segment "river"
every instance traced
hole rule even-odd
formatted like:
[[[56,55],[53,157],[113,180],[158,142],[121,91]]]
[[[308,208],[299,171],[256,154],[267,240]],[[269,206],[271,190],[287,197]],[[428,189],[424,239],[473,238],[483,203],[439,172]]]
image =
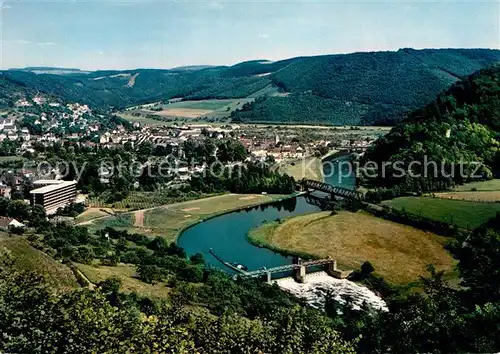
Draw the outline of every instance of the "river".
[[[227,262],[236,262],[246,265],[249,270],[255,270],[264,266],[268,268],[292,263],[291,258],[272,251],[268,249],[254,246],[247,241],[247,233],[252,229],[266,222],[320,210],[318,207],[308,204],[304,197],[298,197],[244,210],[236,211],[213,218],[197,224],[184,231],[179,237],[178,244],[185,249],[188,255],[192,255],[196,253],[202,253],[208,266],[220,268],[228,272],[232,272],[211,255],[210,249]],[[336,158],[333,162],[324,164],[325,182],[348,188],[355,188],[355,177],[340,178],[339,173],[347,174],[347,164],[343,163],[348,157]],[[291,288],[286,289],[298,294],[304,292],[310,294],[310,285],[303,289],[299,284],[295,285],[290,283]],[[353,293],[352,286],[362,288],[351,282],[336,280],[332,279],[331,284],[338,290],[338,282],[344,282],[343,289],[347,283],[348,292]]]
[[[208,265],[228,270],[228,268],[224,266],[209,253],[210,248],[220,257],[226,261],[242,263],[252,270],[258,269],[264,266],[268,268],[291,263],[291,257],[287,257],[267,249],[254,246],[247,241],[247,233],[252,229],[266,222],[320,210],[318,207],[308,204],[303,196],[256,207],[250,209],[237,211],[213,218],[201,223],[197,224],[186,230],[179,237],[178,244],[185,249],[188,255],[202,253]],[[347,165],[343,163],[348,157],[344,156],[336,159],[331,163],[325,160],[324,167],[325,182],[347,188],[355,188],[355,178],[351,176],[344,178],[340,178],[347,173]],[[342,168],[343,175],[338,171]]]

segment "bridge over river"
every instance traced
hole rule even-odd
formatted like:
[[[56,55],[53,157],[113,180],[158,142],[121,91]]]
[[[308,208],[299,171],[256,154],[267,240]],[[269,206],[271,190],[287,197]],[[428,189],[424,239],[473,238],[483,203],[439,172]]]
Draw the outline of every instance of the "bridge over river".
[[[307,190],[311,189],[320,191],[329,194],[333,196],[340,196],[340,197],[362,201],[364,200],[364,194],[355,190],[345,188],[336,186],[326,183],[318,181],[306,179],[304,179],[300,181],[300,185],[303,189]]]

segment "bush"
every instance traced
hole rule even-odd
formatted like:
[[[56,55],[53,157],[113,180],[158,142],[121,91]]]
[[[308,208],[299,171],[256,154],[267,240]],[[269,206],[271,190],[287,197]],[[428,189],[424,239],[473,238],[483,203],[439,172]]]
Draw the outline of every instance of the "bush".
[[[367,275],[368,275],[374,271],[375,269],[372,264],[368,261],[366,261],[362,264],[361,269],[362,274]]]
[[[94,256],[93,249],[90,247],[86,245],[82,245],[77,247],[76,253],[74,257],[75,257],[76,261],[80,263],[89,264],[93,262]]]
[[[155,265],[139,265],[137,268],[137,272],[141,280],[142,280],[147,283],[152,284],[156,281],[161,281],[165,275],[165,271],[161,268]]]
[[[190,262],[195,265],[201,265],[205,263],[204,259],[203,254],[199,253],[196,253],[190,257]]]
[[[14,234],[21,235],[24,233],[25,229],[22,227],[11,227],[10,226],[9,231]]]

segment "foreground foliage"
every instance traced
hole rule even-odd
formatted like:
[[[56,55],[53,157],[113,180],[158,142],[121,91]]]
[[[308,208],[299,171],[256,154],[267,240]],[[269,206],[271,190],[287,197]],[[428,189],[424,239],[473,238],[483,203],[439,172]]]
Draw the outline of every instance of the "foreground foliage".
[[[84,289],[61,294],[52,294],[41,278],[32,274],[6,273],[3,268],[0,277],[0,326],[3,334],[0,338],[0,348],[1,352],[60,353],[244,353],[258,352],[275,353],[355,353],[353,343],[343,340],[324,318],[299,307],[273,310],[261,317],[250,320],[234,314],[225,314],[217,318],[203,311],[191,311],[175,305],[155,302],[118,293],[119,283],[111,280],[105,282],[95,291]]]
[[[44,235],[41,240],[30,236],[30,241],[57,257],[111,265],[119,261],[136,265],[138,274],[143,281],[154,283],[160,281],[168,283],[170,294],[168,302],[120,292],[120,280],[109,279],[99,284],[96,290],[80,289],[56,294],[38,275],[11,270],[9,255],[2,251],[0,264],[0,350],[7,352],[34,352],[113,353],[117,352],[160,353],[322,353],[451,352],[496,352],[500,350],[500,263],[500,215],[470,234],[457,234],[454,248],[463,287],[450,287],[443,279],[443,275],[430,267],[430,277],[423,279],[424,293],[409,294],[384,282],[373,274],[374,267],[365,262],[357,277],[381,293],[390,308],[388,312],[378,311],[365,307],[360,311],[353,310],[347,305],[341,305],[331,297],[327,298],[323,313],[309,308],[301,301],[281,291],[278,287],[254,280],[235,281],[225,274],[204,268],[202,255],[194,255],[188,259],[183,249],[159,239],[108,229],[96,235],[89,234],[85,228],[62,225],[40,225],[37,232]]]

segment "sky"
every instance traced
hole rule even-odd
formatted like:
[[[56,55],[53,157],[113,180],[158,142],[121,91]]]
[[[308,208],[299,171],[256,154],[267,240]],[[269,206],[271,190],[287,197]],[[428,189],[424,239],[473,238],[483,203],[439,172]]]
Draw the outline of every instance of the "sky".
[[[89,70],[104,69],[167,68],[188,65],[230,65],[247,60],[265,59],[276,60],[298,56],[386,50],[396,50],[400,48],[500,48],[500,1],[496,0],[483,2],[475,1],[373,1],[280,1],[237,1],[200,0],[196,1],[97,0],[93,1],[65,0],[54,1],[38,0],[0,0],[0,67],[4,69],[13,67],[42,66],[77,68]]]

